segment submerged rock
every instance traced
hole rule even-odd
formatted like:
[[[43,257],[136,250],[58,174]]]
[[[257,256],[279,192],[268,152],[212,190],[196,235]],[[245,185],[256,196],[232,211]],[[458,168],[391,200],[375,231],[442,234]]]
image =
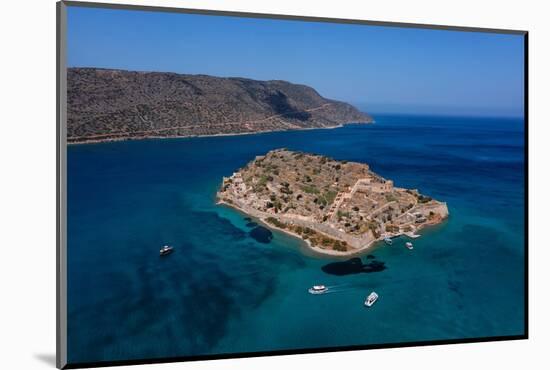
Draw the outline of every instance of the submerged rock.
[[[252,238],[261,243],[268,243],[272,240],[273,236],[272,232],[268,229],[262,226],[257,226],[249,232],[249,234]]]

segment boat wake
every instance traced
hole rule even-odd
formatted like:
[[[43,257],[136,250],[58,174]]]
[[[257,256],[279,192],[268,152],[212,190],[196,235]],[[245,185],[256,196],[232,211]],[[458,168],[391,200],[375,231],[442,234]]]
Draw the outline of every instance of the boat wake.
[[[399,279],[388,280],[383,282],[379,281],[363,281],[331,285],[326,286],[327,290],[325,294],[332,293],[340,293],[351,292],[359,290],[365,290],[384,287],[389,286],[396,284],[408,283],[413,284],[418,284],[418,281],[438,279],[443,277],[447,277],[448,273],[443,272],[439,273],[419,276],[403,278]],[[463,269],[461,272],[467,271],[467,269]]]
[[[358,286],[354,287],[353,284],[348,283],[346,284],[341,284],[337,285],[327,286],[327,290],[325,294],[332,293],[340,293],[347,292],[359,289],[359,287]]]

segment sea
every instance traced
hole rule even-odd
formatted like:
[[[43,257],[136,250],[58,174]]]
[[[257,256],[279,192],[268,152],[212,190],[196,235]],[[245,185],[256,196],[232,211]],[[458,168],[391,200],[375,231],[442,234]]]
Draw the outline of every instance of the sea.
[[[298,351],[346,346],[380,345],[524,335],[525,325],[525,152],[523,119],[510,118],[380,115],[372,125],[349,124],[339,128],[228,136],[128,141],[68,146],[67,183],[68,198],[68,363],[135,360],[287,350]],[[444,223],[422,230],[411,251],[404,247],[407,237],[396,238],[391,246],[379,244],[354,257],[326,257],[312,252],[298,239],[266,228],[236,210],[215,204],[215,195],[223,176],[228,176],[256,157],[278,147],[320,154],[343,160],[368,163],[373,171],[395,182],[396,186],[414,189],[448,204],[450,216]],[[329,286],[328,294],[319,295],[307,294],[314,283]],[[380,299],[370,308],[364,307],[365,296],[376,290]],[[174,253],[160,258],[159,250],[164,245],[174,246]]]

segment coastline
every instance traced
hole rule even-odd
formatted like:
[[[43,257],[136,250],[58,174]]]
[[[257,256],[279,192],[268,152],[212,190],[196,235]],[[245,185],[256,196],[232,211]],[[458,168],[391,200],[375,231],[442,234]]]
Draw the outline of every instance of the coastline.
[[[377,238],[360,247],[345,251],[339,251],[332,249],[325,249],[313,246],[309,240],[304,239],[298,234],[289,230],[278,227],[266,221],[266,218],[258,212],[248,212],[235,204],[231,204],[222,200],[217,199],[215,204],[229,207],[249,217],[253,217],[266,227],[286,234],[298,239],[311,251],[323,256],[342,257],[352,256],[360,254],[370,249],[377,243],[382,243],[386,237],[395,238],[403,236],[411,239],[415,239],[422,236],[422,235],[415,233],[431,226],[437,226],[448,220],[448,216],[437,221],[430,222],[419,226],[413,233],[407,232],[388,233]],[[324,234],[322,231],[316,230],[316,232]]]
[[[456,327],[457,319],[472,314],[475,320],[465,320],[459,331],[493,336],[497,322],[508,333],[522,328],[522,301],[510,300],[510,295],[521,296],[523,286],[517,274],[524,262],[523,227],[523,205],[519,179],[523,178],[518,168],[522,167],[519,138],[513,133],[487,150],[488,160],[476,159],[478,152],[462,145],[463,139],[472,136],[473,145],[481,145],[481,133],[492,131],[482,124],[469,132],[458,124],[439,131],[438,121],[422,130],[402,130],[378,118],[378,126],[351,125],[337,130],[280,133],[215,139],[155,140],[70,147],[69,182],[72,186],[69,201],[83,205],[70,208],[72,218],[93,222],[93,227],[83,228],[73,221],[73,230],[86,232],[73,235],[74,260],[84,262],[92,257],[99,263],[93,269],[102,279],[111,276],[113,271],[128,274],[135,286],[151,281],[158,288],[139,290],[154,296],[177,297],[170,308],[188,312],[188,304],[199,311],[208,308],[207,315],[200,316],[209,325],[211,317],[218,315],[213,309],[226,306],[225,294],[249,309],[253,292],[262,306],[241,317],[237,314],[224,339],[215,347],[230,350],[258,342],[256,337],[247,335],[241,343],[243,328],[253,328],[260,339],[268,327],[283,339],[301,323],[322,323],[315,329],[329,341],[334,338],[333,328],[345,328],[348,332],[338,331],[344,340],[360,340],[376,330],[396,341],[405,328],[421,339],[433,339],[433,326]],[[394,180],[397,186],[415,188],[449,204],[449,220],[417,231],[423,236],[414,240],[404,237],[394,238],[392,247],[378,242],[356,255],[333,256],[315,251],[296,237],[267,226],[254,217],[249,218],[274,233],[270,243],[261,243],[249,235],[254,226],[247,226],[246,213],[214,203],[222,176],[228,176],[257,154],[271,149],[275,140],[284,147],[284,140],[294,141],[296,150],[364,160],[377,170],[380,163],[386,165],[380,173]],[[336,261],[343,268],[356,266],[340,263],[359,257],[366,271],[373,261],[384,262],[386,269],[378,272],[363,272],[340,275],[328,273],[321,268]],[[181,289],[180,280],[165,278],[181,275],[183,270],[193,274],[193,281],[204,283],[225,295],[209,295],[193,289]],[[162,175],[145,177],[142,171],[126,171],[128,156],[144,157],[145,162],[138,168],[153,168],[163,158]],[[112,312],[125,314],[128,286],[128,279],[111,279],[120,309],[114,306]],[[341,282],[351,284],[347,292],[313,296],[306,292],[314,284],[336,285]],[[87,316],[85,311],[72,317],[74,325],[85,325],[95,336],[94,323],[105,322],[101,315]],[[94,284],[92,294],[76,289],[77,298],[101,307],[100,284]],[[120,211],[130,216],[114,220],[111,207],[99,207],[106,199],[105,194],[116,195]],[[165,259],[157,256],[158,243],[173,245],[176,251]],[[372,310],[361,305],[372,289],[381,296]],[[130,321],[108,320],[117,331],[133,333]],[[164,147],[185,147],[189,145],[189,155],[174,157]],[[220,145],[214,154],[196,156],[205,143]],[[155,311],[155,298],[133,308],[144,312]],[[124,170],[125,176],[98,165],[107,158],[112,165]],[[448,156],[435,151],[426,151],[426,147],[441,148],[436,145],[447,145]],[[427,311],[436,312],[432,328],[425,325]],[[243,154],[219,161],[219,153],[236,153],[241,149]],[[155,193],[144,198],[140,181]],[[136,274],[136,266],[145,266],[151,275]],[[82,269],[71,269],[74,278],[82,277]],[[503,162],[498,153],[510,156],[510,161]],[[409,251],[403,244],[412,241],[414,249]],[[388,322],[397,330],[388,334]],[[424,303],[416,305],[419,291]],[[408,163],[401,163],[406,148]],[[464,171],[449,171],[465,164]],[[272,292],[273,298],[265,299],[265,292]],[[118,148],[128,155],[117,157]],[[280,325],[273,325],[275,318],[283,320]],[[174,327],[168,314],[167,327]],[[449,137],[449,141],[441,142],[440,136]],[[142,155],[147,149],[156,155]],[[501,294],[504,285],[510,294]],[[470,297],[471,305],[460,297]],[[407,145],[420,141],[426,145]],[[512,156],[510,144],[517,148]],[[195,177],[197,169],[205,172]],[[79,338],[74,340],[91,340],[97,338]],[[178,338],[184,344],[187,337]]]
[[[163,136],[153,136],[155,135],[136,137],[126,136],[117,138],[97,139],[87,140],[85,141],[71,142],[67,140],[67,145],[75,145],[94,144],[115,142],[128,141],[148,140],[155,139],[172,139],[217,137],[249,135],[270,133],[277,132],[305,131],[310,130],[315,130],[334,129],[343,127],[347,125],[354,124],[367,125],[374,124],[374,120],[369,122],[362,122],[344,123],[333,126],[284,129],[280,130],[268,130],[249,132],[225,133],[201,135],[185,135]]]
[[[258,214],[252,214],[234,204],[231,204],[222,200],[217,200],[215,204],[226,206],[236,210],[244,214],[249,217],[253,217],[268,228],[279,231],[296,238],[306,245],[308,249],[316,253],[327,256],[340,257],[351,256],[359,254],[371,248],[374,244],[383,240],[384,239],[375,239],[362,247],[346,251],[339,251],[331,249],[325,249],[313,246],[309,240],[305,240],[299,235],[289,230],[283,229],[269,223],[265,219],[265,218]]]
[[[222,178],[222,183],[216,194],[217,204],[226,204],[260,220],[274,228],[304,240],[311,250],[324,254],[343,256],[364,252],[379,240],[391,245],[390,239],[405,235],[412,239],[420,236],[415,232],[425,225],[439,223],[449,215],[447,204],[421,194],[418,190],[395,187],[392,180],[388,180],[371,171],[367,164],[357,162],[339,161],[324,156],[294,151],[284,148],[271,150],[264,155],[257,156],[230,176]]]

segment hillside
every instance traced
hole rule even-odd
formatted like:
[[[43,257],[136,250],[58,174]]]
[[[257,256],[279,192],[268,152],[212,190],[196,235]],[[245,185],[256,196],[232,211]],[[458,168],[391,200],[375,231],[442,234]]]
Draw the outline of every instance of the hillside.
[[[346,123],[368,123],[373,120],[349,104],[324,98],[310,87],[282,81],[259,81],[241,78],[222,78],[203,75],[189,75],[155,72],[140,72],[87,68],[69,68],[67,77],[68,91],[68,142],[72,143],[157,137],[171,137],[250,133],[271,131],[334,127]]]

